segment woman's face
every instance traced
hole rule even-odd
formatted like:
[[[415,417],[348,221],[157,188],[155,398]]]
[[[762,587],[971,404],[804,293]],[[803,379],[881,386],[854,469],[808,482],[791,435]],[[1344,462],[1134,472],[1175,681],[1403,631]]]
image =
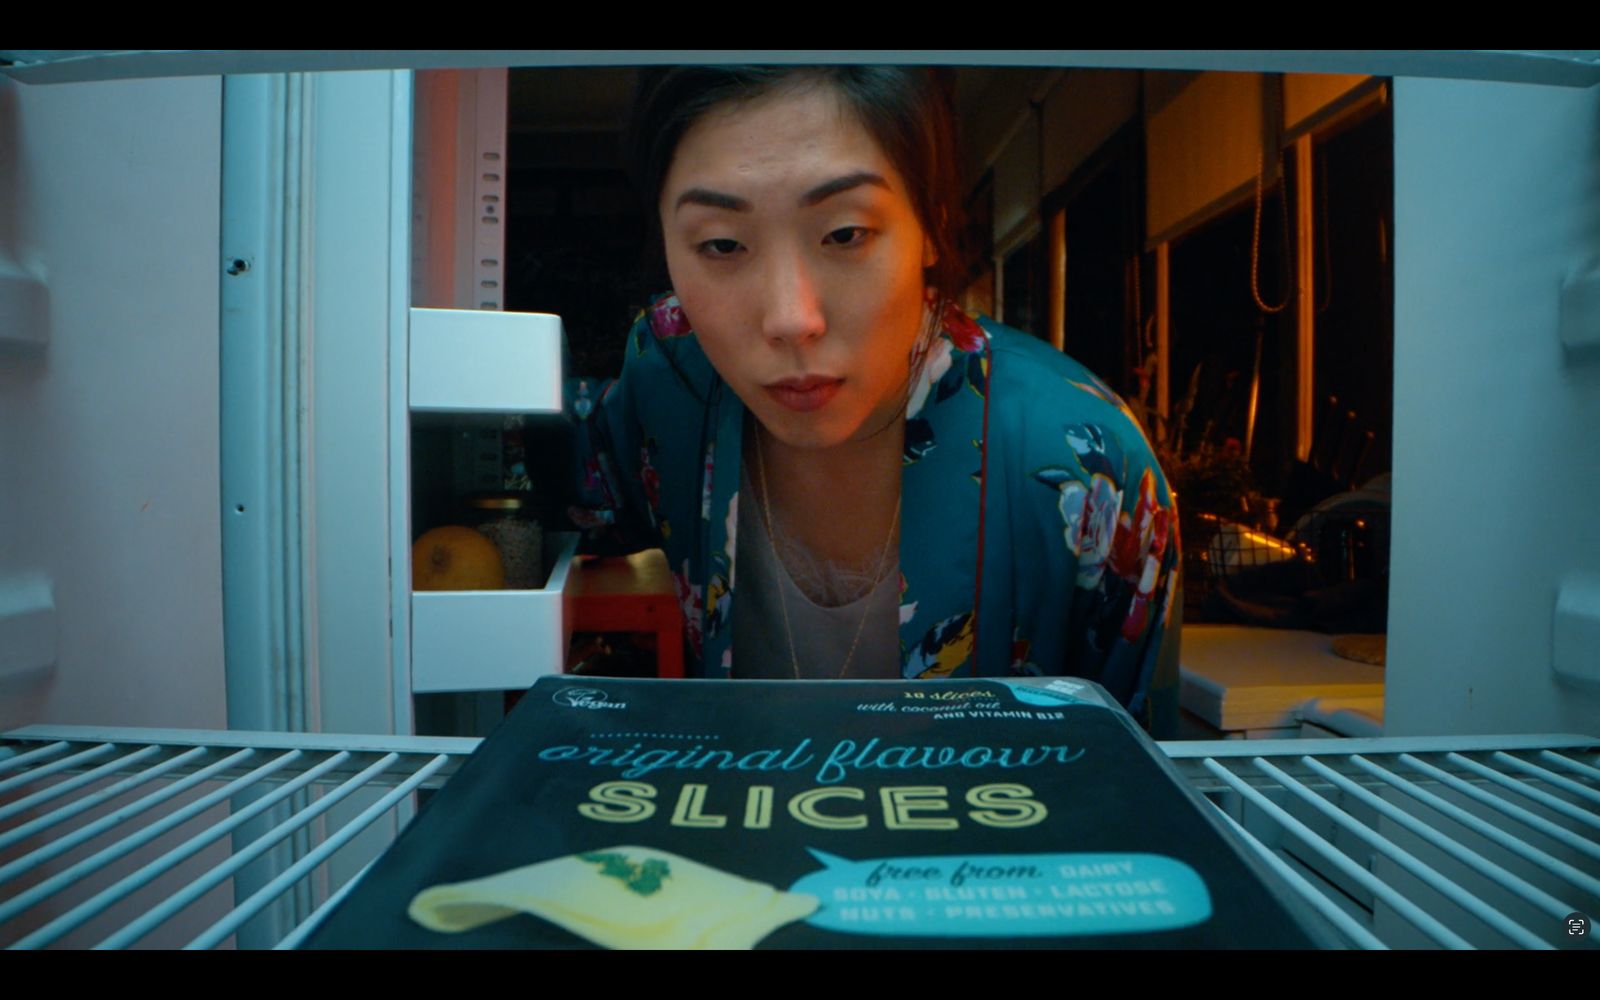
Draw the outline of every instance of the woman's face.
[[[773,435],[794,447],[826,448],[866,438],[892,424],[904,404],[910,352],[923,325],[925,306],[923,270],[933,256],[901,177],[869,133],[825,86],[779,89],[755,100],[714,108],[685,131],[663,184],[659,207],[670,275],[684,311],[715,369]]]

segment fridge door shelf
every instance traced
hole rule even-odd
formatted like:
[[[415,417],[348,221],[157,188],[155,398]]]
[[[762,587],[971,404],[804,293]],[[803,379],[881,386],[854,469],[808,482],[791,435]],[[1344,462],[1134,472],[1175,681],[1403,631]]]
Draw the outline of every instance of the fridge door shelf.
[[[1180,772],[1239,829],[1273,874],[1306,900],[1350,946],[1361,948],[1577,948],[1598,950],[1593,922],[1600,910],[1600,737],[1575,735],[1178,742],[1161,744]],[[189,943],[196,947],[215,947],[267,906],[297,902],[292,928],[271,943],[281,948],[300,942],[360,876],[341,887],[317,886],[317,871],[364,826],[403,807],[413,789],[437,786],[479,742],[469,739],[31,726],[0,737],[0,946],[30,947],[134,944],[227,874],[197,870],[176,883],[127,878],[85,903],[73,896],[105,863],[174,808],[137,808],[175,783],[204,781],[240,806],[300,782],[300,790],[277,806],[293,814],[261,839],[289,843],[301,828],[312,834],[278,876]],[[321,804],[354,788],[389,789],[367,812],[341,823]],[[51,866],[49,853],[70,840],[86,846]],[[66,936],[93,917],[101,920],[88,941]],[[259,847],[235,838],[230,864]],[[1584,935],[1573,933],[1569,919],[1591,920]],[[114,805],[115,814],[88,822]]]
[[[552,533],[545,540],[558,554],[545,587],[535,590],[413,592],[411,602],[412,691],[417,693],[486,690],[517,690],[527,688],[540,676],[562,672],[571,632],[571,571],[580,537],[576,533]]]
[[[553,314],[450,309],[411,308],[410,315],[409,406],[412,412],[558,414],[562,412],[563,330],[561,318]]]

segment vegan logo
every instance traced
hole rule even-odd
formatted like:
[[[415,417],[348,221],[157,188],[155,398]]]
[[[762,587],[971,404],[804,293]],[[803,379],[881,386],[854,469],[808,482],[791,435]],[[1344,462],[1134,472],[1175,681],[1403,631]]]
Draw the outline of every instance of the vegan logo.
[[[558,690],[552,697],[552,701],[557,704],[569,707],[589,709],[607,709],[616,710],[626,708],[626,703],[609,700],[604,692],[598,689],[581,687],[568,687]]]

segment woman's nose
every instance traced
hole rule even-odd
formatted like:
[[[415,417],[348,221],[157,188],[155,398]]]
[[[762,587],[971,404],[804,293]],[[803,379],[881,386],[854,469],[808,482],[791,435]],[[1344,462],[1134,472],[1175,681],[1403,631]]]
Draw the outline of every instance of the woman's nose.
[[[763,319],[763,335],[776,344],[800,344],[822,337],[827,327],[819,288],[806,261],[797,254],[777,260],[766,278],[768,286],[767,305]]]

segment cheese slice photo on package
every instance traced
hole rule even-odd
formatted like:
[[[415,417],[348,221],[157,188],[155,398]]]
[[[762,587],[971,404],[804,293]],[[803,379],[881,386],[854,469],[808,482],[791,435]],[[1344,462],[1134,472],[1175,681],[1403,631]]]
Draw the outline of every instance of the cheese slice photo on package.
[[[413,920],[432,931],[458,934],[523,912],[544,919],[603,947],[619,949],[750,949],[780,926],[814,914],[820,901],[813,895],[780,891],[767,884],[745,879],[669,852],[634,846],[616,846],[541,862],[472,881],[431,887],[415,896],[408,911]]]

